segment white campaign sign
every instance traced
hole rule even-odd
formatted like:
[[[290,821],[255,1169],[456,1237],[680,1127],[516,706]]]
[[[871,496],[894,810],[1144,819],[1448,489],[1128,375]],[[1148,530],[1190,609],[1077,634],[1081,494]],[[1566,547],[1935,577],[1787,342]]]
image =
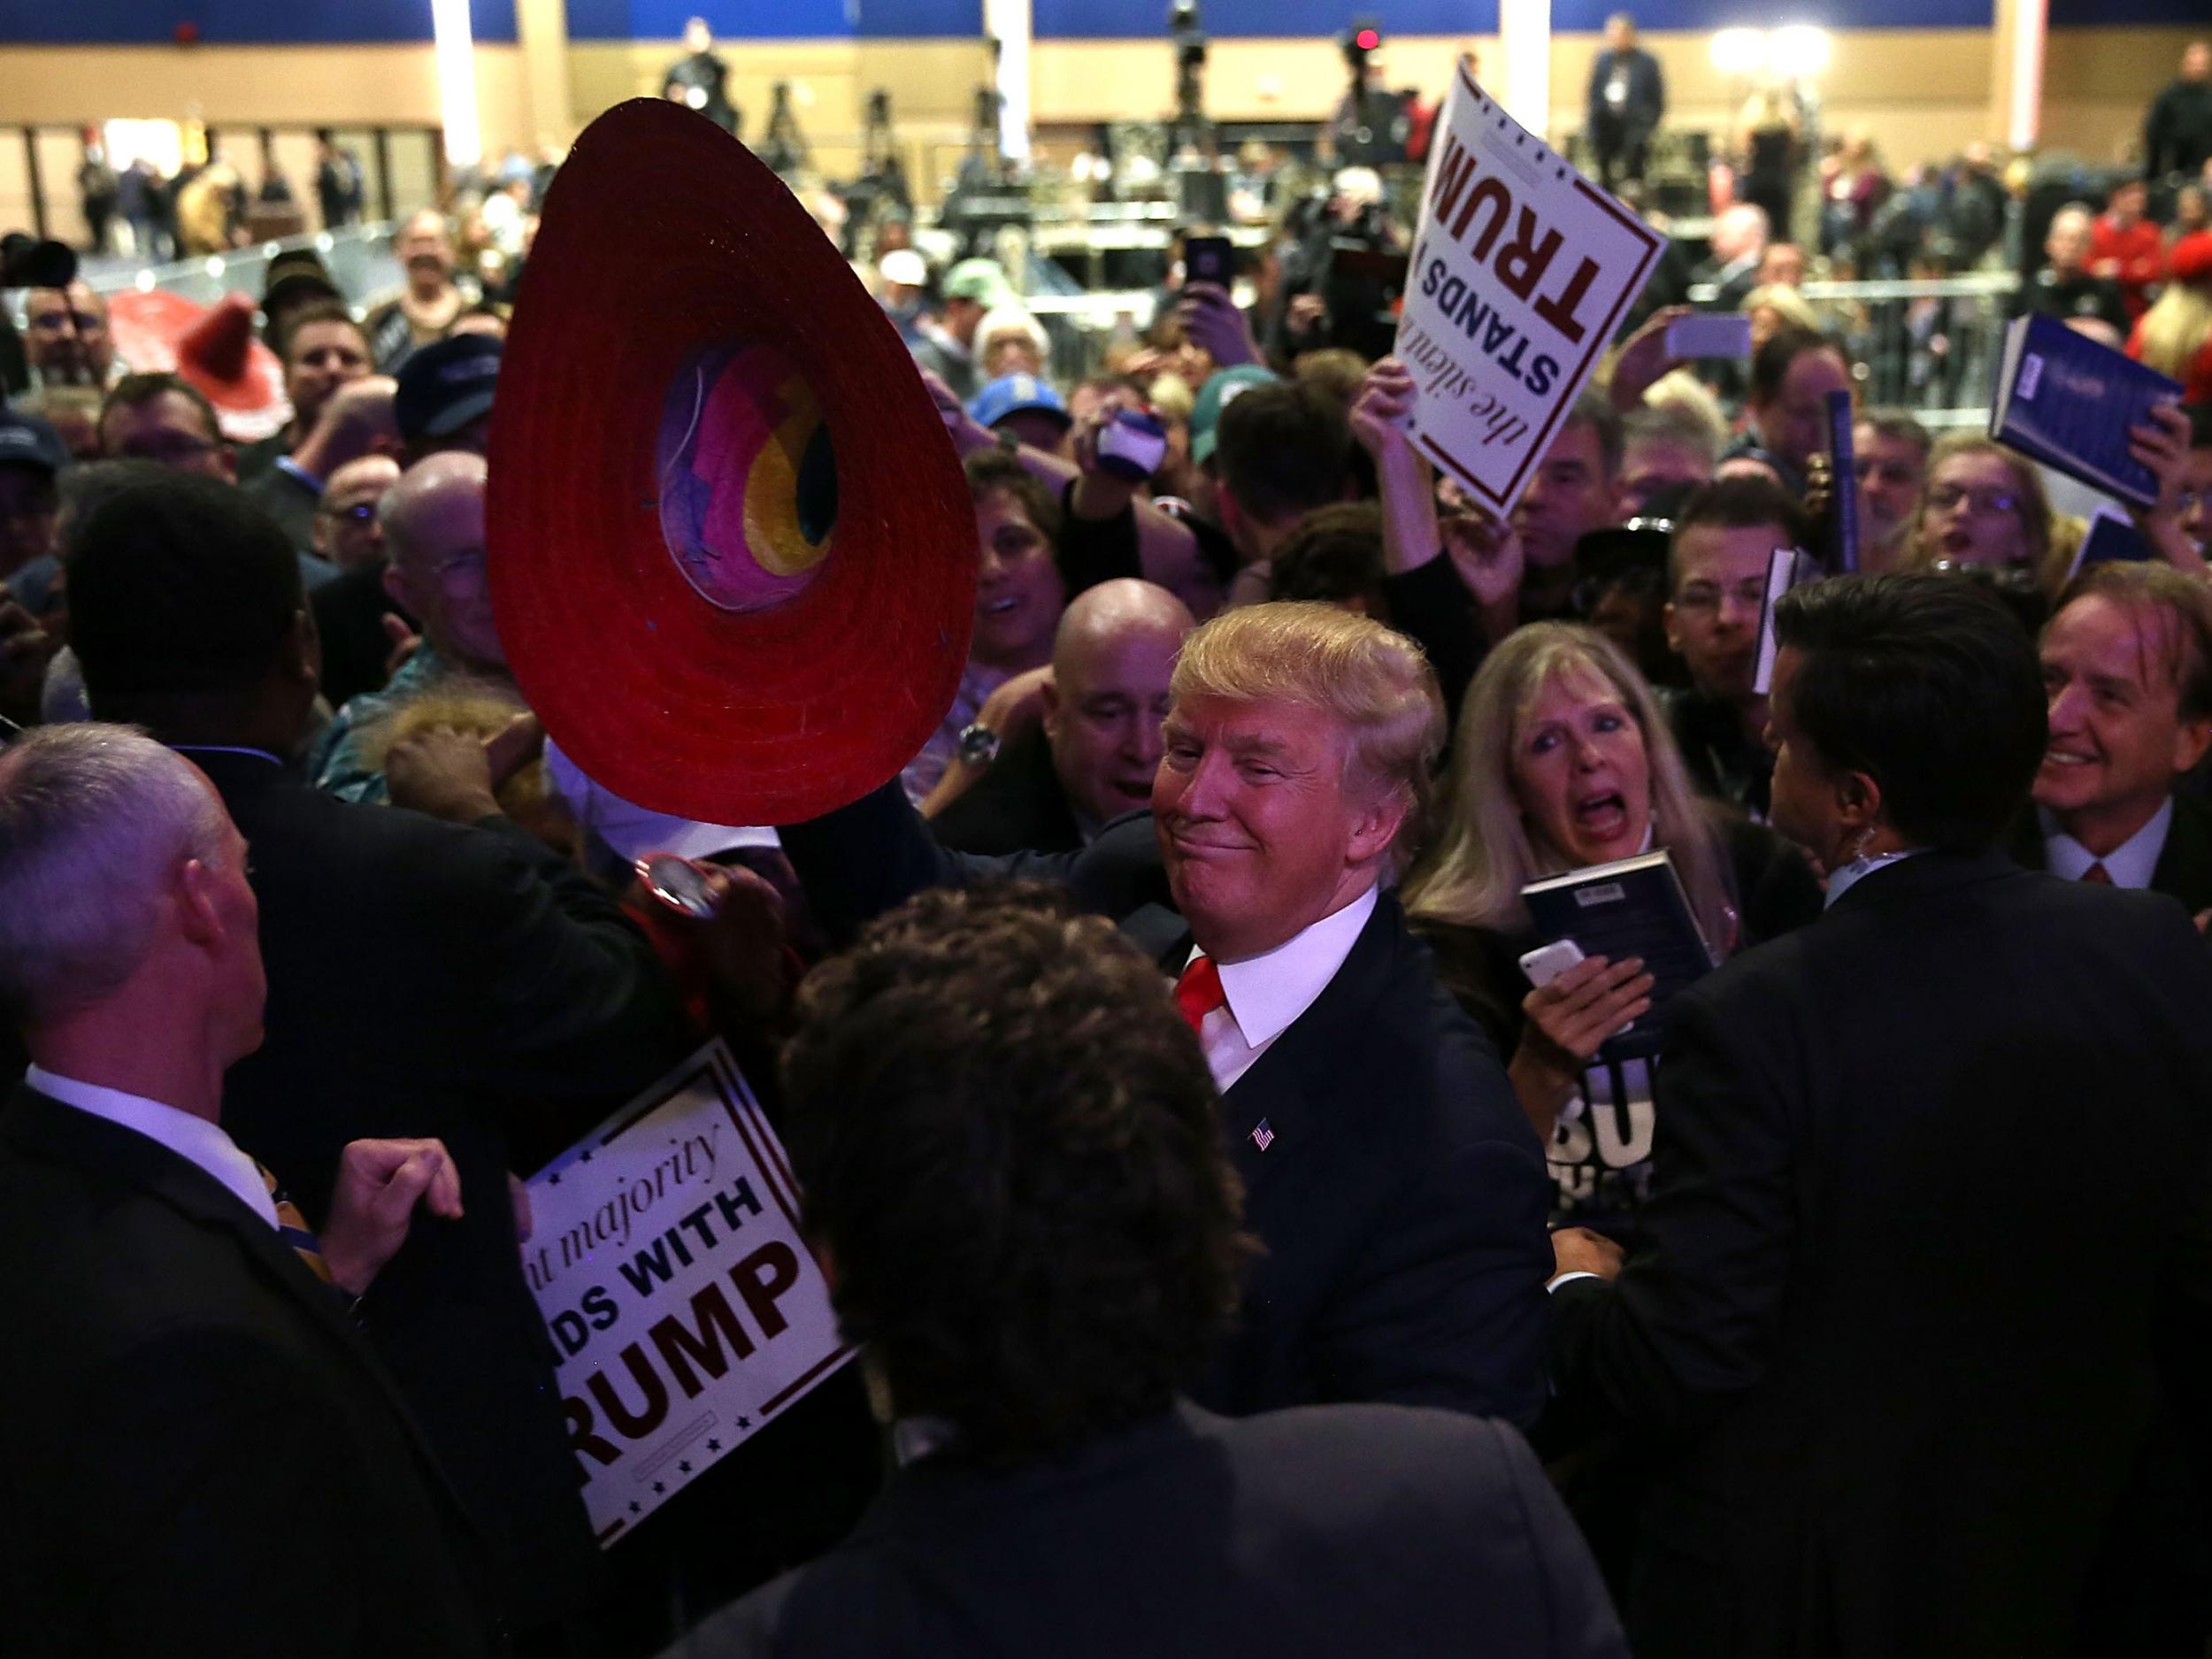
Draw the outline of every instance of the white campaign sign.
[[[1394,349],[1417,386],[1409,431],[1417,447],[1500,518],[1510,511],[1653,265],[1664,239],[1508,117],[1462,66],[1457,71],[1425,182],[1422,211]]]
[[[725,1046],[708,1046],[529,1181],[533,1230],[525,1251],[526,1276],[558,1349],[563,1402],[595,1532],[604,1548],[851,1357],[839,1339],[826,1284],[799,1232],[797,1190],[780,1148]]]

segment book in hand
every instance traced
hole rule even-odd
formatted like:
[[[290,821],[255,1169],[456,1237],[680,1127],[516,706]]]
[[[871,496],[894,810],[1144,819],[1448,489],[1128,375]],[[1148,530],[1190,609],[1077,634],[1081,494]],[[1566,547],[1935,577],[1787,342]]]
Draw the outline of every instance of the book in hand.
[[[1669,854],[1659,849],[1620,861],[1583,868],[1529,884],[1521,890],[1538,934],[1547,942],[1571,939],[1586,956],[1601,956],[1615,964],[1630,957],[1640,958],[1654,979],[1651,1010],[1605,1043],[1602,1052],[1611,1059],[1655,1055],[1663,1042],[1668,1006],[1674,997],[1715,965],[1715,956],[1698,924]]]
[[[2068,581],[2086,566],[2104,563],[2139,563],[2158,560],[2158,552],[2128,517],[2109,505],[2101,503],[2093,512],[2067,575]]]
[[[1991,413],[1990,437],[2116,498],[2147,508],[2157,500],[2157,480],[2129,451],[2129,428],[2142,423],[2152,406],[2182,402],[2183,388],[2177,382],[2073,330],[2056,318],[2032,312],[2008,326]]]

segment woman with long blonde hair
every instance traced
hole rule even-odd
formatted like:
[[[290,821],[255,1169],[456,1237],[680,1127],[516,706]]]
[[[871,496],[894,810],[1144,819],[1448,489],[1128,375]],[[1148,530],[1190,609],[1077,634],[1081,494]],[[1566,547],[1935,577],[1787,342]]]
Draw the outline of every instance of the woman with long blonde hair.
[[[2129,356],[2184,384],[2185,403],[2212,402],[2212,231],[2200,231],[2177,240],[2170,257],[2170,278],[2159,297],[2138,322],[2127,347]]]
[[[1589,958],[1541,988],[1531,987],[1517,961],[1536,941],[1521,889],[1535,879],[1656,849],[1669,853],[1707,941],[1721,955],[1817,915],[1819,887],[1805,857],[1769,832],[1697,798],[1651,690],[1617,644],[1580,625],[1538,622],[1512,633],[1488,656],[1464,700],[1440,837],[1406,883],[1405,904],[1413,925],[1435,950],[1444,981],[1504,1054],[1520,1104],[1549,1147],[1557,1218],[1617,1233],[1627,1227],[1643,1194],[1654,1120],[1647,1068],[1641,1060],[1609,1061],[1600,1053],[1606,1040],[1647,1009],[1650,981],[1640,963]]]

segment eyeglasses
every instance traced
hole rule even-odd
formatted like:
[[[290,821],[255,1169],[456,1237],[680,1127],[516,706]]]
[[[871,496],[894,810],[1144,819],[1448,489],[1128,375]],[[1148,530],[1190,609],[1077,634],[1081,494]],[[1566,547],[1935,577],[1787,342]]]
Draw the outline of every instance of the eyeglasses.
[[[486,554],[480,547],[464,550],[430,567],[431,576],[442,582],[472,584],[483,580],[486,573]]]
[[[2016,512],[2020,505],[2020,497],[2015,494],[1993,489],[1971,489],[1955,485],[1932,485],[1927,490],[1925,499],[1930,509],[1938,512],[1948,511],[1962,503],[1969,503],[1972,512],[1978,516],[1993,516]]]
[[[197,459],[211,453],[219,447],[215,442],[183,434],[146,440],[128,441],[116,447],[116,458],[143,460],[168,465],[174,465]]]
[[[372,501],[344,507],[323,507],[319,510],[321,515],[333,519],[344,521],[358,526],[365,526],[373,522],[377,515],[377,503]]]
[[[2176,511],[2185,516],[2195,511],[2212,511],[2212,488],[2182,490],[2175,498]]]
[[[1763,606],[1766,595],[1766,580],[1763,575],[1741,581],[1724,592],[1718,585],[1703,581],[1687,584],[1672,601],[1677,610],[1695,612],[1718,611],[1726,598],[1732,598],[1739,603],[1755,611]]]

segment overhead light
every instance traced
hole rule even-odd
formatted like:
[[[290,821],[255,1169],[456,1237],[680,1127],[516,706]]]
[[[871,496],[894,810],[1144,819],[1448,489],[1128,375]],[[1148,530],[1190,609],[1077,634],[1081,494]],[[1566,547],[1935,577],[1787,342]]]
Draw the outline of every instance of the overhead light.
[[[1825,30],[1810,25],[1787,25],[1774,31],[1768,40],[1768,65],[1774,73],[1792,80],[1818,75],[1827,69],[1832,58],[1832,39]]]
[[[1728,28],[1715,33],[1710,44],[1711,61],[1717,69],[1732,75],[1754,75],[1765,67],[1768,51],[1766,39],[1762,31],[1747,28]]]

